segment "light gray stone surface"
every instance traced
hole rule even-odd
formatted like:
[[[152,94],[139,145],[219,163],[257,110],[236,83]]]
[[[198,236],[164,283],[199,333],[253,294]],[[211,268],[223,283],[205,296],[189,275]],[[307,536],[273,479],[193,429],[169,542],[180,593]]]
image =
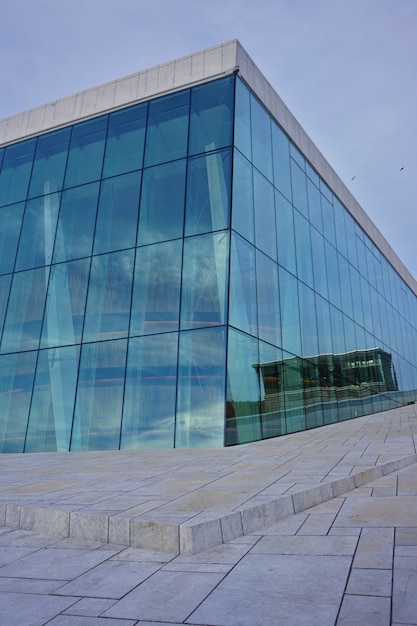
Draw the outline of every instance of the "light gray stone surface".
[[[382,597],[368,596],[346,595],[344,598],[339,618],[337,622],[337,626],[390,626],[390,599]]]
[[[417,476],[417,462],[382,477],[295,514],[291,508],[283,519],[246,535],[241,535],[216,546],[189,555],[73,537],[62,538],[10,527],[0,528],[0,626],[180,626],[265,626],[287,624],[291,626],[373,626],[417,626],[417,495],[413,492]],[[372,440],[372,464],[384,455],[395,430],[401,438],[408,464],[414,422],[408,411],[392,412],[389,426],[383,414],[379,422],[365,420],[353,430],[326,428],[302,434],[295,447],[288,437],[277,453],[276,442],[268,442],[267,454],[259,454],[259,444],[244,446],[240,455],[232,448],[226,462],[223,451],[202,451],[200,458],[201,474],[197,481],[190,450],[150,459],[148,454],[142,456],[141,472],[133,477],[131,456],[126,467],[122,455],[90,455],[84,467],[80,454],[70,472],[63,472],[61,490],[59,465],[50,484],[50,465],[57,455],[51,455],[46,464],[43,455],[32,455],[31,473],[16,464],[18,475],[13,490],[8,490],[11,473],[3,472],[7,459],[0,457],[0,497],[18,507],[20,498],[33,507],[32,499],[56,512],[56,494],[62,494],[62,504],[81,498],[84,516],[86,504],[102,511],[101,499],[113,498],[121,507],[144,501],[135,491],[157,487],[156,510],[160,506],[164,480],[176,485],[174,499],[181,499],[180,482],[184,479],[184,493],[212,484],[215,474],[226,479],[230,473],[229,489],[239,489],[239,467],[244,478],[252,471],[253,507],[257,501],[265,515],[275,501],[265,477],[280,465],[278,483],[286,477],[282,467],[304,482],[309,467],[319,485],[336,467],[350,475],[358,465],[358,449],[363,462]],[[238,533],[244,507],[232,510],[201,511],[191,519],[178,507],[176,516],[158,515],[178,533],[181,523],[217,519],[233,536]],[[322,457],[316,462],[313,453],[331,448],[332,463]],[[127,508],[118,513],[133,526],[140,517],[129,517]],[[380,495],[389,488],[397,495]],[[286,502],[293,504],[293,496],[286,496]],[[336,481],[344,476],[338,470]],[[374,454],[379,444],[381,454]],[[151,507],[143,515],[150,516]],[[82,473],[85,481],[77,480]]]
[[[293,626],[331,626],[335,624],[340,602],[349,572],[350,558],[340,556],[332,557],[320,556],[251,554],[241,561],[189,618],[188,622],[208,625],[251,626],[291,624]]]
[[[128,594],[104,613],[104,617],[132,618],[142,620],[159,620],[167,622],[183,622],[198,604],[213,591],[223,577],[222,574],[191,572],[159,571],[142,583],[139,587]]]
[[[361,526],[361,499],[373,493],[369,482],[380,476],[383,481],[373,494],[381,496],[370,505],[377,525],[391,506],[389,499],[397,492],[408,496],[417,492],[415,476],[405,473],[400,476],[398,485],[390,480],[389,470],[405,469],[417,461],[415,442],[417,435],[417,404],[403,408],[274,439],[217,450],[181,450],[9,455],[0,456],[0,505],[3,511],[0,522],[11,528],[23,528],[54,536],[68,536],[81,540],[107,542],[174,553],[199,551],[246,534],[251,534],[319,503],[332,502],[335,497],[344,496],[350,499],[336,525],[328,514],[306,521],[302,534],[326,534],[337,527]],[[400,525],[410,525],[411,505],[405,505]],[[397,521],[388,517],[387,525]]]

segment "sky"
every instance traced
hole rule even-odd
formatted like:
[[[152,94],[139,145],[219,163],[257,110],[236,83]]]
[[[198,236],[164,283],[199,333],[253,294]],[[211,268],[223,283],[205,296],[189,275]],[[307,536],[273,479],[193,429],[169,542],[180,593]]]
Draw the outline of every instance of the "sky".
[[[417,0],[0,0],[0,119],[88,88],[233,39],[237,38],[410,271],[417,278],[417,72]]]

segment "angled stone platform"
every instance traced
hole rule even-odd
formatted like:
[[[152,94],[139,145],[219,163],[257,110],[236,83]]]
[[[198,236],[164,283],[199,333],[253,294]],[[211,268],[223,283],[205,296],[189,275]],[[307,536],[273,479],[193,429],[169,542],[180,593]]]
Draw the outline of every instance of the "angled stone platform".
[[[270,526],[278,521],[330,500],[417,462],[417,404],[295,434],[235,447],[211,450],[173,450],[73,453],[49,453],[0,456],[0,526],[28,530],[44,535],[102,542],[177,554],[194,554]]]

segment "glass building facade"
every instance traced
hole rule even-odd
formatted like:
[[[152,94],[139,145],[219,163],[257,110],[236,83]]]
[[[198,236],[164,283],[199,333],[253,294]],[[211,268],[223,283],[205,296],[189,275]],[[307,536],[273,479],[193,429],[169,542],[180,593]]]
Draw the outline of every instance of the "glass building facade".
[[[0,147],[0,452],[27,452],[188,447],[220,447],[281,435],[404,405],[417,397],[417,297],[243,80],[234,73]]]

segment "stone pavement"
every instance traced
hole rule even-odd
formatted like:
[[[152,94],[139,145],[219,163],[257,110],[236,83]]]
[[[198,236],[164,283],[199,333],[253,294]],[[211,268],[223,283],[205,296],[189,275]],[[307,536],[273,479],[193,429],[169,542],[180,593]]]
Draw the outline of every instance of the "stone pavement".
[[[291,626],[417,625],[417,404],[411,406],[273,440],[222,450],[201,451],[179,450],[154,453],[114,453],[6,455],[0,458],[1,512],[4,527],[0,529],[0,626],[151,626],[172,625],[251,626],[287,624]],[[190,529],[195,516],[202,535],[205,519],[212,547],[201,545],[202,536],[195,542],[181,542],[182,525]],[[112,541],[113,518],[121,519],[130,532],[129,541]],[[48,523],[48,516],[56,521],[58,514],[65,515],[69,526]],[[167,541],[163,533],[176,529],[178,541]],[[210,535],[214,522],[220,529],[222,537]],[[108,529],[100,540],[87,535]],[[150,545],[137,546],[150,538]],[[64,529],[61,538],[52,535]],[[172,549],[161,550],[167,542]],[[138,528],[145,529],[142,540]]]

